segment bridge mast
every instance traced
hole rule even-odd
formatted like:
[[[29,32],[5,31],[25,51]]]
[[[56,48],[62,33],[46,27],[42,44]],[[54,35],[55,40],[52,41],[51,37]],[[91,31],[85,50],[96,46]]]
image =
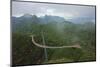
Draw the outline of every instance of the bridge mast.
[[[48,59],[47,50],[48,49],[44,48],[45,59],[45,63]],[[44,35],[44,32],[42,31],[41,33],[42,37],[43,45],[47,45],[45,43]]]

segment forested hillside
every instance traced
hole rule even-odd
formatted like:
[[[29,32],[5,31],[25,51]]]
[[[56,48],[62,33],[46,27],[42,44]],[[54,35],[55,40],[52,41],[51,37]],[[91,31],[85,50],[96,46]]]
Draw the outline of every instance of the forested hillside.
[[[18,65],[37,64],[43,64],[54,63],[71,62],[88,61],[95,61],[96,59],[96,36],[95,27],[95,23],[91,22],[87,22],[80,24],[78,23],[76,24],[70,21],[66,20],[62,17],[56,16],[50,16],[38,17],[34,15],[24,15],[20,17],[12,17],[12,50],[12,54],[13,60],[12,58],[13,64],[14,65]],[[70,48],[66,48],[58,49],[60,48],[54,49],[46,49],[47,53],[47,59],[45,59],[45,55],[44,48],[42,48],[35,46],[32,42],[31,34],[35,36],[35,41],[40,44],[43,44],[42,33],[43,32],[45,43],[48,46],[63,46],[76,45],[80,45],[81,48],[76,48],[74,47]],[[57,20],[58,19],[60,20]]]

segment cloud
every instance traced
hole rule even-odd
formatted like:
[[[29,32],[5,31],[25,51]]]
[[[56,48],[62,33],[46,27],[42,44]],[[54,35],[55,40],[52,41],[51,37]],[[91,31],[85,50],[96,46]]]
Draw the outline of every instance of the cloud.
[[[71,5],[66,5],[54,4],[40,3],[26,2],[12,2],[12,15],[15,16],[20,16],[27,13],[32,14],[34,14],[38,16],[44,16],[45,14],[50,15],[60,16],[66,18],[66,19],[81,18],[79,17],[84,18],[91,18],[93,21],[95,17],[95,7],[93,6],[85,6]]]

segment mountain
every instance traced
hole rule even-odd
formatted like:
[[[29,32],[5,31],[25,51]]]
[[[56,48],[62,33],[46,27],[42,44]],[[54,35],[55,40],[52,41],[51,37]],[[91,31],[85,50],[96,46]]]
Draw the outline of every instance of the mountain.
[[[37,17],[36,15],[24,14],[23,16],[17,17],[12,17],[12,22],[17,23],[23,22],[24,23],[28,23],[26,22],[31,23],[45,23],[58,22],[62,22],[66,21],[63,17],[55,16],[46,15],[41,17]]]
[[[46,23],[55,22],[64,22],[66,20],[62,17],[56,16],[44,15],[46,16],[40,17],[41,21],[42,22]]]
[[[12,23],[17,23],[15,24],[20,23],[36,23],[40,22],[38,17],[36,15],[24,14],[23,16],[17,17],[12,17]]]
[[[35,24],[33,23],[38,24],[42,24],[53,23],[57,23],[70,24],[87,24],[89,22],[95,24],[95,22],[91,21],[93,19],[89,18],[81,18],[83,17],[78,18],[74,19],[76,18],[72,19],[69,19],[67,20],[62,17],[58,16],[54,16],[48,15],[37,17],[36,15],[26,14],[22,15],[24,16],[16,17],[12,17],[12,22],[13,26],[17,24],[21,24],[22,25],[26,23],[29,24]]]
[[[28,23],[26,22],[31,23],[38,23],[39,21],[38,17],[35,15],[26,14],[20,17],[19,18],[20,21],[26,23],[24,22]]]
[[[95,23],[95,22],[94,18],[88,17],[80,17],[76,18],[70,19],[67,20],[77,24],[83,24],[89,22]]]
[[[38,29],[39,27],[38,26],[41,26],[42,25],[44,26],[44,25],[47,25],[52,27],[57,28],[55,27],[57,25],[57,26],[61,26],[61,25],[63,26],[67,24],[67,25],[72,25],[74,23],[67,21],[63,17],[59,17],[59,16],[50,16],[50,15],[46,15],[41,17],[37,17],[36,15],[24,14],[23,16],[20,16],[20,17],[12,17],[12,29],[13,29],[13,33],[14,31],[16,32],[16,31],[20,31],[21,32],[22,31],[22,32],[26,32],[27,30],[28,32],[32,32],[33,30],[35,31],[34,29],[37,28]],[[38,27],[38,28],[37,27]]]

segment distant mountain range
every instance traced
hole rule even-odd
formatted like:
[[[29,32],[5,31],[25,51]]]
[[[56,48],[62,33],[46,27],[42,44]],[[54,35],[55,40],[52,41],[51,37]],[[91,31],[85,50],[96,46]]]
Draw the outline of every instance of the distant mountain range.
[[[71,19],[68,20],[74,23],[77,23],[80,24],[78,23],[82,24],[90,22],[95,23],[95,18],[93,21],[93,18],[89,17],[80,17]]]
[[[29,22],[27,23],[37,23],[44,24],[54,22],[58,22],[56,23],[60,22],[59,23],[63,22],[72,23],[79,23],[77,24],[82,23],[92,22],[91,21],[91,20],[87,18],[88,19],[84,18],[74,19],[69,19],[67,20],[62,17],[58,16],[54,16],[48,15],[37,17],[36,15],[24,14],[23,16],[17,17],[12,16],[12,22],[15,23],[21,23],[21,22],[25,23]]]
[[[25,14],[25,15],[18,17],[12,17],[12,24],[11,22],[12,26],[12,31],[15,32],[23,32],[21,33],[25,32],[23,33],[27,32],[32,33],[40,30],[42,26],[45,28],[52,28],[57,30],[61,32],[65,29],[63,28],[69,28],[66,30],[71,29],[75,27],[76,29],[78,27],[80,30],[81,28],[84,29],[93,29],[91,28],[95,29],[95,24],[91,22],[85,22],[81,24],[79,23],[75,23],[67,20],[62,17],[56,16],[45,15],[45,16],[38,17],[35,15]]]
[[[23,22],[23,23],[27,22],[34,23],[45,23],[58,22],[62,22],[66,21],[63,17],[55,16],[46,15],[41,17],[37,17],[36,15],[25,14],[25,15],[18,17],[12,17],[12,22],[14,23],[18,23]]]

